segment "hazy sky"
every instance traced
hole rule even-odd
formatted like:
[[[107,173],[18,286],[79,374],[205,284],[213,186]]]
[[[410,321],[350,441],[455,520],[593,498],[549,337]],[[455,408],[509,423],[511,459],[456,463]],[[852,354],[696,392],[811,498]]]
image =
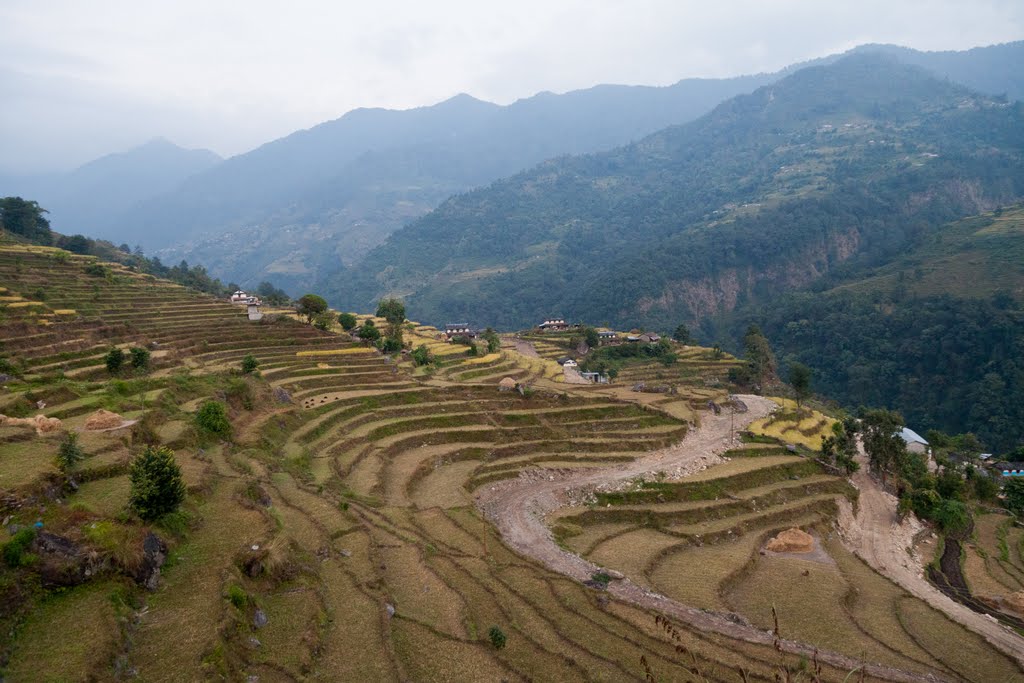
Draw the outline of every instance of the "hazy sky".
[[[21,172],[71,167],[107,152],[120,151],[160,135],[186,147],[205,147],[227,156],[363,106],[405,108],[439,101],[462,91],[501,104],[544,90],[560,92],[601,83],[667,84],[692,76],[725,76],[767,71],[869,42],[893,43],[926,50],[957,49],[1024,39],[1024,3],[1019,0],[722,0],[718,2],[671,0],[531,0],[285,1],[249,0],[1,0],[0,5],[0,171]]]

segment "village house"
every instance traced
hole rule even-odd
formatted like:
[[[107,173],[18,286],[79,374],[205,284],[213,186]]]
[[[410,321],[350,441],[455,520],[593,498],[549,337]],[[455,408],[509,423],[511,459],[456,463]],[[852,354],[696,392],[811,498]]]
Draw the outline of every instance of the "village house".
[[[564,319],[556,318],[547,318],[537,327],[541,330],[546,331],[563,331],[569,329],[569,326]]]
[[[230,302],[233,304],[247,304],[248,300],[250,297],[247,293],[242,290],[237,290],[230,296]]]
[[[603,331],[598,331],[598,339],[602,345],[606,344],[610,344],[618,342],[618,334],[614,331],[607,330]]]
[[[905,427],[899,432],[899,436],[905,441],[908,452],[919,453],[927,453],[929,448],[928,442],[922,437],[911,429]]]
[[[467,323],[450,323],[445,325],[445,333],[446,337],[449,341],[456,337],[464,337],[470,339],[475,339],[479,333]]]

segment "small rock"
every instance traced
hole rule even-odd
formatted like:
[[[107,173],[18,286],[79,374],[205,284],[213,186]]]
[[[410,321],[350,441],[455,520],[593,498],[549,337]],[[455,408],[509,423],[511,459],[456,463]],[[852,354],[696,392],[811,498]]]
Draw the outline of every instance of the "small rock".
[[[254,649],[261,647],[261,642],[256,638],[251,635],[248,641],[250,647]]]
[[[253,626],[258,629],[260,629],[266,626],[268,622],[268,618],[265,612],[260,608],[256,608],[253,618]]]
[[[385,607],[386,611],[389,618],[393,617],[395,613],[395,607],[391,604],[386,602]]]
[[[352,554],[350,550],[345,549],[341,549],[340,551],[339,549],[339,554],[347,558],[351,557]]]

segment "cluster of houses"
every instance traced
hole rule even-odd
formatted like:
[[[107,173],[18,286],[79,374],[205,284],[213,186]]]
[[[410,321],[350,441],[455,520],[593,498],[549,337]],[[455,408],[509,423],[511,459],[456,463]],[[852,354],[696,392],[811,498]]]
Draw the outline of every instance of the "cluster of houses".
[[[1024,462],[1016,462],[995,460],[993,453],[979,453],[978,458],[992,476],[1013,477],[1024,477]],[[898,434],[905,441],[908,452],[927,454],[929,458],[929,468],[934,467],[934,462],[931,458],[930,446],[927,440],[909,428],[905,427]]]
[[[467,323],[450,323],[445,326],[445,333],[446,340],[450,341],[456,337],[463,337],[469,339],[475,339],[480,336],[480,331],[472,327]]]
[[[262,304],[261,300],[257,297],[248,294],[242,290],[237,290],[230,296],[230,303],[238,305],[243,305],[247,306],[248,319],[251,321],[258,321],[262,319],[263,315],[259,308]]]

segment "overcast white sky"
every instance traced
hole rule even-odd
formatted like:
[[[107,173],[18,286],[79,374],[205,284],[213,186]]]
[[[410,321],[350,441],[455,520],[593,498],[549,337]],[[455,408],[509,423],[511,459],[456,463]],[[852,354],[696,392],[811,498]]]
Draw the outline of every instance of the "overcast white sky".
[[[460,0],[349,1],[279,0],[1,0],[0,5],[0,172],[28,172],[71,167],[105,153],[123,150],[160,135],[184,146],[208,148],[228,156],[363,106],[403,108],[434,103],[461,92],[504,104],[543,90],[561,92],[602,83],[669,84],[687,76],[720,77],[771,70],[869,42],[893,43],[926,50],[962,49],[1024,38],[1024,3],[1019,0],[702,0],[518,0],[514,1]]]

